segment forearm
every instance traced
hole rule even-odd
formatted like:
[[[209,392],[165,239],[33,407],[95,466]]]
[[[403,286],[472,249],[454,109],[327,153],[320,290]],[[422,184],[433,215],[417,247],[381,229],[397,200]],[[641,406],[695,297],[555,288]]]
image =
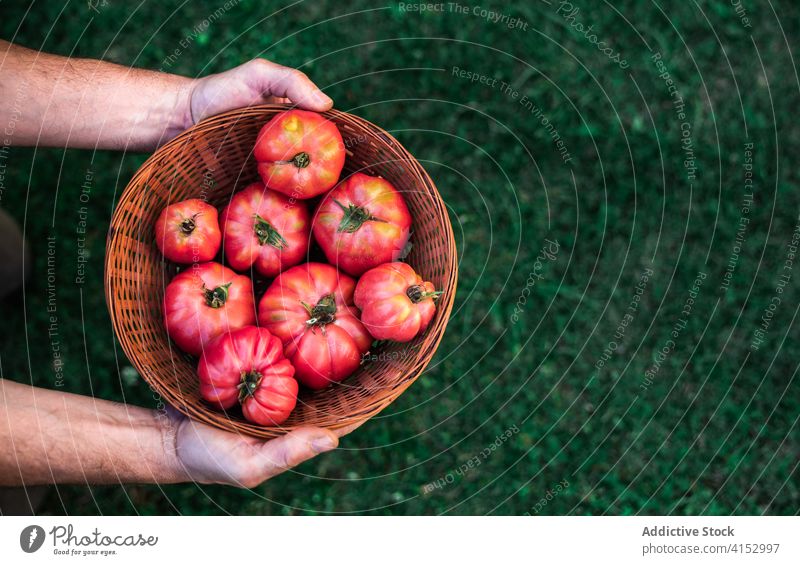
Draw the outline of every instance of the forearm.
[[[35,51],[0,41],[0,135],[6,145],[27,145],[109,149],[150,150],[170,139],[191,125],[192,120],[189,100],[194,81],[185,77],[126,67],[101,61],[63,57]]]
[[[77,395],[38,388],[0,379],[0,485],[28,485],[57,483],[88,484],[131,483],[172,483],[186,480],[182,466],[178,462],[174,446],[174,438],[168,419],[151,410]]]

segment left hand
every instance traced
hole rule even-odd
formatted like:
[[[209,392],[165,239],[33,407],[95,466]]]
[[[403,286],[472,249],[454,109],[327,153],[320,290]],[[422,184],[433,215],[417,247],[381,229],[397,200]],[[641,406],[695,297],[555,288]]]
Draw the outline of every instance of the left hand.
[[[301,427],[273,440],[263,440],[240,434],[225,431],[190,419],[169,407],[165,415],[159,414],[159,423],[162,428],[164,451],[174,476],[171,482],[190,481],[203,484],[223,484],[252,489],[265,481],[319,454],[337,448],[338,436],[346,434],[350,429],[335,433],[325,429],[310,427]]]
[[[294,104],[303,109],[321,112],[331,108],[334,102],[326,95],[301,71],[276,64],[264,59],[254,59],[230,70],[198,79],[192,82],[185,118],[185,128],[190,127],[205,118],[230,110],[257,104],[281,102]]]

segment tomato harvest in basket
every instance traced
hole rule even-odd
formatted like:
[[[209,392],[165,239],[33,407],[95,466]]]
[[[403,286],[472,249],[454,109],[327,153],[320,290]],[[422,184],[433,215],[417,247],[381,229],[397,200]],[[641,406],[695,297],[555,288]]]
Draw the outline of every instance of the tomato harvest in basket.
[[[162,212],[156,222],[155,229],[156,244],[166,259],[181,264],[187,264],[210,261],[215,257],[220,247],[221,238],[217,210],[212,206],[199,199],[189,199],[166,207]]]
[[[266,186],[294,198],[308,199],[327,191],[338,182],[345,160],[345,150],[342,136],[334,123],[314,112],[294,109],[276,114],[261,130],[257,138],[254,151],[258,172]]]
[[[435,188],[413,158],[372,124],[335,110],[326,114],[267,106],[253,114],[251,109],[213,127],[233,149],[216,153],[224,170],[242,174],[222,174],[219,185],[201,187],[196,176],[209,166],[207,154],[196,155],[180,182],[186,195],[208,194],[213,203],[228,195],[228,203],[218,209],[195,197],[162,209],[154,227],[155,242],[165,261],[152,263],[150,279],[179,271],[164,289],[162,312],[166,334],[159,327],[122,342],[137,360],[165,350],[183,375],[190,355],[195,357],[200,397],[176,389],[187,383],[162,378],[173,398],[183,396],[186,413],[224,428],[268,438],[298,425],[340,426],[344,417],[362,422],[401,393],[429,361],[446,322],[441,315],[452,306],[452,287],[437,317],[437,298],[441,293],[404,261],[410,249],[413,209],[417,214],[420,201],[411,191],[420,190],[428,199],[416,218],[417,240],[432,243],[411,256],[413,261],[455,285],[452,231]],[[133,317],[156,314],[149,308],[134,312],[125,304],[136,298],[135,271],[126,271],[106,289],[115,314],[123,312],[114,329],[131,331]],[[356,374],[375,340],[408,343],[428,331],[427,348],[405,345],[410,361],[399,364],[377,363]],[[397,158],[411,162],[412,167],[380,169],[388,178],[359,173],[340,178],[347,159],[347,170],[369,171]],[[125,251],[143,242],[127,233],[141,229],[130,214],[123,215],[120,235],[126,235]],[[292,416],[298,404],[299,389],[318,391],[340,382],[321,394],[306,395],[307,408]],[[370,140],[348,154],[341,132]],[[372,396],[372,384],[379,378],[390,395]],[[345,400],[348,376],[356,388],[355,401]],[[256,425],[276,427],[264,430],[240,426],[242,418]],[[253,289],[271,283],[256,304]],[[317,243],[326,260],[308,263],[308,256],[317,256]],[[238,178],[257,178],[262,180],[238,187]],[[152,202],[143,204],[148,215],[159,211]],[[209,147],[221,145],[215,133],[208,138]],[[253,127],[260,129],[253,145]],[[230,411],[224,415],[213,413],[212,409]]]
[[[313,222],[313,231],[315,238],[322,248],[329,262],[351,275],[358,276],[371,268],[400,258],[408,242],[412,220],[402,195],[385,179],[360,173],[355,173],[342,182],[325,197],[319,206]]]
[[[221,335],[209,344],[199,363],[198,369],[201,396],[216,407],[226,410],[240,404],[246,420],[262,425],[280,425],[288,418],[297,401],[298,383],[293,377],[295,370],[291,364],[284,356],[282,342],[266,330],[252,325]]]
[[[259,323],[282,340],[286,357],[291,361],[296,370],[296,378],[307,387],[318,390],[333,382],[341,381],[355,371],[360,364],[362,355],[369,350],[372,339],[358,318],[358,312],[353,306],[354,280],[348,276],[340,273],[330,265],[318,263],[307,263],[292,268],[279,275],[266,291],[259,304]]]
[[[211,262],[193,266],[178,274],[166,287],[163,306],[165,326],[169,335],[181,350],[196,356],[200,356],[209,342],[219,335],[249,325],[253,325],[256,321],[252,282],[248,277],[240,275],[218,263]]]
[[[305,203],[291,199],[277,192],[267,189],[261,182],[250,185],[233,196],[228,206],[221,212],[220,223],[224,236],[224,253],[226,261],[236,270],[245,271],[254,266],[256,271],[266,277],[274,277],[287,268],[302,262],[308,249],[310,236],[310,217]]]
[[[381,265],[368,271],[359,279],[354,295],[354,302],[361,311],[361,321],[375,339],[407,342],[425,331],[433,317],[436,309],[434,301],[440,294],[430,282],[424,281],[407,263],[395,262]]]

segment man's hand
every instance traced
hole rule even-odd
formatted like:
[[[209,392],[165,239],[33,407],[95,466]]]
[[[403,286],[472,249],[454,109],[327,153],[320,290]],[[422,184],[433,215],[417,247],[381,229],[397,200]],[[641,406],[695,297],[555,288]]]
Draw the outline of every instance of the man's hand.
[[[165,450],[174,454],[174,464],[185,476],[185,480],[201,483],[229,484],[233,486],[251,488],[321,453],[334,449],[338,443],[337,435],[327,430],[308,427],[293,431],[279,438],[267,441],[223,431],[208,425],[191,420],[169,408],[166,416],[162,414],[165,433],[164,438]]]
[[[189,419],[170,408],[165,412],[24,385],[0,378],[0,486],[11,486],[62,483],[76,484],[177,483],[190,481],[252,487],[318,454],[336,448],[339,438],[355,429],[356,425],[333,432],[318,428],[302,428],[273,440],[265,441],[224,431]]]
[[[225,72],[194,80],[189,90],[188,112],[185,117],[185,129],[205,118],[229,110],[263,103],[278,102],[292,103],[301,108],[321,112],[331,108],[334,102],[326,95],[302,72],[273,63],[263,59],[256,59]]]
[[[301,72],[259,58],[222,73],[195,79],[159,72],[126,67],[102,61],[62,57],[32,50],[0,40],[0,123],[15,123],[13,131],[5,133],[13,145],[132,150],[153,150],[204,118],[228,110],[266,102],[290,102],[304,109],[323,111],[332,107],[332,101]]]

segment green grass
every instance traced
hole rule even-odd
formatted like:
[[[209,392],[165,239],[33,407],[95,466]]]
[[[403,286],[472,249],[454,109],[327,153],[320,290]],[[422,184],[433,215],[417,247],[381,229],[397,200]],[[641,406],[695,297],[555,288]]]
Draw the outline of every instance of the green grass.
[[[526,30],[511,30],[467,13],[402,13],[397,3],[305,2],[276,14],[253,0],[243,0],[188,44],[169,71],[191,75],[220,71],[259,55],[303,69],[335,99],[337,108],[358,114],[389,130],[424,163],[448,205],[460,252],[459,290],[447,333],[430,368],[396,403],[343,441],[339,449],[250,491],[224,487],[150,486],[59,487],[47,497],[44,512],[79,514],[300,514],[304,513],[469,514],[797,513],[800,503],[798,482],[798,289],[800,266],[796,266],[761,348],[750,352],[753,333],[773,295],[800,209],[795,159],[799,150],[797,56],[800,8],[790,1],[772,10],[767,2],[747,2],[752,29],[744,28],[728,2],[649,3],[576,1],[577,19],[624,56],[630,68],[620,69],[557,13],[558,2],[481,3],[529,23]],[[46,237],[56,235],[57,314],[67,390],[148,406],[156,405],[146,384],[135,376],[113,336],[102,288],[105,235],[116,199],[145,156],[106,152],[12,148],[1,205],[23,223],[36,264],[27,291],[4,300],[0,352],[4,377],[52,387],[53,369],[48,335]],[[155,69],[216,8],[148,1],[137,9],[113,1],[95,13],[77,0],[62,10],[58,3],[1,4],[0,36],[31,47]],[[690,185],[683,163],[680,122],[645,43],[662,56],[684,99],[697,163],[696,180]],[[755,200],[729,289],[721,289],[742,212],[744,142],[754,142]],[[87,168],[95,170],[89,206],[87,279],[83,286],[74,285],[79,194]],[[639,388],[674,328],[698,271],[708,274],[691,313],[649,388]],[[543,122],[519,102],[525,94],[557,129],[573,159],[565,165]],[[614,339],[645,267],[654,270],[623,337]],[[519,96],[453,76],[453,66],[508,82]],[[510,320],[531,271],[540,273],[515,324]],[[535,264],[546,237],[560,244],[556,259]],[[484,459],[480,453],[513,426],[520,430]],[[600,370],[595,367],[611,340],[619,345]],[[569,484],[545,505],[536,504],[563,480]],[[454,481],[427,494],[424,487],[450,474]],[[478,455],[481,464],[460,476],[454,471]]]

